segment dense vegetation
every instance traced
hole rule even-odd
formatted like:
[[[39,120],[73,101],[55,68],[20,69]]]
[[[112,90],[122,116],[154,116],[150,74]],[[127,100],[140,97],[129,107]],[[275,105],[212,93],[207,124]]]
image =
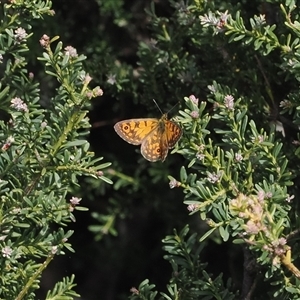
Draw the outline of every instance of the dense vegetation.
[[[156,1],[150,2],[113,0],[75,1],[15,0],[0,2],[1,20],[0,50],[1,70],[0,92],[1,108],[0,133],[2,137],[0,161],[1,211],[1,268],[0,299],[75,299],[81,295],[82,299],[248,299],[299,299],[299,195],[299,72],[300,16],[296,1]],[[114,132],[113,125],[120,120],[134,118],[161,118],[161,113],[152,100],[157,101],[158,107],[182,128],[184,134],[164,162],[151,163],[141,156],[140,148],[126,143]]]

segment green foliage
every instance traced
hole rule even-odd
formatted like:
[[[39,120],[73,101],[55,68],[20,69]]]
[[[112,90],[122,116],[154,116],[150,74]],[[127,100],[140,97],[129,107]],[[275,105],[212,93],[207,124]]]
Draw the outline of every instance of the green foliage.
[[[216,299],[231,300],[237,296],[230,292],[231,285],[230,280],[224,287],[222,276],[222,274],[213,279],[209,275],[205,270],[206,264],[201,263],[199,258],[205,244],[199,244],[198,241],[197,234],[195,233],[188,237],[189,229],[187,225],[178,235],[175,229],[174,235],[166,237],[162,242],[165,244],[164,249],[168,254],[164,258],[169,261],[172,266],[173,271],[173,275],[170,282],[167,286],[168,294],[162,293],[160,299]],[[153,290],[156,285],[150,284],[148,280],[144,280],[140,285],[138,289],[132,288],[131,291],[133,294],[129,299],[156,299],[157,292]]]
[[[0,208],[1,234],[0,238],[1,268],[0,299],[35,299],[43,271],[56,255],[74,250],[67,241],[74,232],[65,228],[70,221],[75,221],[74,210],[87,210],[79,205],[81,195],[90,199],[102,198],[100,209],[92,211],[93,222],[87,226],[101,244],[99,261],[111,259],[115,275],[120,273],[122,285],[134,272],[143,277],[134,267],[139,266],[138,251],[143,253],[142,261],[151,264],[151,255],[158,253],[152,247],[153,239],[158,240],[173,228],[185,228],[163,239],[165,257],[172,269],[171,279],[154,285],[152,277],[131,290],[131,299],[299,299],[299,225],[298,188],[300,143],[299,128],[299,60],[300,12],[296,1],[247,1],[241,2],[217,1],[175,1],[151,3],[146,8],[147,18],[124,1],[95,1],[100,17],[90,28],[83,25],[81,35],[76,31],[76,41],[84,47],[88,61],[72,47],[64,47],[57,37],[42,36],[40,43],[44,49],[38,60],[44,68],[43,78],[36,78],[28,72],[34,34],[32,24],[38,24],[40,18],[53,14],[50,1],[14,1],[1,5],[1,68],[3,75],[0,82],[1,136],[0,170],[1,204]],[[130,146],[113,134],[112,124],[121,119],[159,115],[152,101],[154,97],[163,111],[168,112],[183,129],[183,136],[164,163],[149,164]],[[94,156],[86,140],[90,126],[87,114],[92,99],[103,94],[99,87],[89,88],[90,77],[83,68],[83,63],[103,85],[107,96],[106,101],[93,102],[93,109],[102,113],[98,127],[105,126],[98,151],[115,162],[104,174],[102,170],[110,166]],[[243,248],[244,261],[239,261],[243,276],[236,275],[236,264],[229,272],[223,271],[224,264],[211,268],[212,263],[217,260],[216,255],[207,256],[212,245],[227,246],[230,252],[233,246]],[[63,279],[48,292],[47,299],[71,299],[76,296],[72,275]],[[187,222],[181,205],[184,201],[190,216]],[[84,190],[80,187],[78,176],[86,176]],[[141,247],[140,236],[147,241],[147,250]],[[179,102],[178,113],[170,109]],[[45,88],[39,81],[48,83]],[[74,17],[69,23],[77,23]],[[171,190],[167,190],[168,179]]]
[[[173,14],[167,18],[158,16],[153,4],[148,12],[152,22],[153,41],[149,44],[141,42],[139,52],[141,70],[139,78],[146,90],[144,100],[154,97],[146,94],[155,95],[161,104],[171,95],[173,100],[180,99],[180,95],[188,94],[175,120],[182,126],[184,134],[174,151],[186,158],[178,180],[175,175],[169,176],[171,188],[181,187],[185,194],[185,203],[190,213],[206,223],[208,227],[202,234],[200,242],[210,239],[244,245],[250,252],[257,274],[262,274],[267,284],[256,291],[257,282],[253,280],[240,286],[242,290],[235,295],[243,298],[247,295],[254,299],[278,298],[291,299],[299,298],[298,284],[300,272],[293,262],[299,260],[298,250],[298,206],[293,200],[299,198],[295,179],[299,172],[299,136],[298,132],[299,112],[299,9],[294,1],[287,1],[279,5],[276,1],[270,6],[263,7],[264,14],[255,15],[245,14],[240,4],[236,6],[222,2],[222,12],[215,9],[219,1],[192,5],[170,1],[174,9]],[[163,248],[176,257],[166,256],[176,274],[167,287],[169,294],[160,293],[164,299],[198,299],[205,294],[208,299],[225,299],[224,292],[230,300],[235,298],[233,286],[229,285],[227,291],[219,274],[210,274],[199,267],[194,278],[193,268],[197,268],[200,252],[195,251],[195,256],[189,256],[192,250],[183,243],[179,234],[170,239],[170,245]],[[145,281],[136,289],[132,289],[132,299],[157,299],[158,294],[154,286]],[[217,282],[209,289],[205,286],[212,276]],[[272,17],[272,9],[281,15],[275,21]],[[198,242],[193,234],[187,244],[193,239],[193,246],[197,247]],[[175,77],[189,72],[190,77]],[[289,130],[297,130],[296,135]],[[197,278],[201,278],[201,283],[197,283]],[[222,288],[214,290],[215,285]]]
[[[55,38],[51,39],[45,35],[41,38],[40,43],[44,49],[43,56],[39,58],[45,69],[46,76],[53,76],[57,81],[57,89],[52,93],[56,96],[47,99],[47,109],[40,104],[41,96],[47,97],[40,89],[39,83],[28,70],[28,54],[30,50],[27,43],[32,36],[30,20],[40,18],[45,14],[51,14],[51,1],[11,1],[10,5],[3,2],[0,6],[0,14],[3,16],[0,31],[2,74],[0,85],[1,111],[0,131],[1,139],[0,168],[1,194],[0,217],[1,223],[0,262],[1,270],[0,299],[36,299],[36,292],[39,288],[41,277],[43,272],[56,255],[63,255],[66,250],[74,251],[68,241],[73,232],[65,228],[68,223],[75,220],[73,210],[87,210],[79,205],[81,199],[69,194],[74,186],[78,184],[78,177],[84,175],[110,182],[102,173],[109,163],[99,164],[100,158],[94,158],[94,153],[89,151],[89,144],[86,139],[90,125],[86,116],[91,98],[103,95],[99,86],[90,91],[88,84],[91,79],[82,67],[83,55],[77,55],[76,49],[69,47],[63,48],[62,42],[58,42],[53,50]],[[47,299],[73,299],[77,294],[72,290],[74,286],[74,275],[65,278],[48,293]]]
[[[76,297],[80,296],[71,289],[75,286],[77,285],[73,283],[74,279],[74,275],[72,275],[71,278],[64,278],[62,282],[58,282],[53,289],[53,291],[49,291],[47,294],[46,299],[49,300],[70,300],[75,299],[72,297]]]

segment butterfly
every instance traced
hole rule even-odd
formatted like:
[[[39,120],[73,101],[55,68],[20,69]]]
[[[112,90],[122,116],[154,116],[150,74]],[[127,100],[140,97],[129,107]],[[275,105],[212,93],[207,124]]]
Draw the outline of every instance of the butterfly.
[[[119,122],[114,125],[115,130],[119,136],[129,143],[135,145],[141,145],[141,153],[146,160],[153,162],[161,160],[163,162],[166,158],[169,149],[174,147],[176,143],[180,138],[182,134],[182,130],[180,126],[167,118],[167,114],[163,114],[160,119],[150,118],[133,119],[125,120]]]

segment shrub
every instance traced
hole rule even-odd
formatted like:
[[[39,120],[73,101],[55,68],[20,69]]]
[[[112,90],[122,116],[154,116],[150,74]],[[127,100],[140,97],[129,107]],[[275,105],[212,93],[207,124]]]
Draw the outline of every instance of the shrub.
[[[73,251],[68,239],[74,232],[66,228],[68,223],[75,220],[73,210],[87,210],[79,205],[81,199],[72,194],[72,187],[78,185],[78,176],[86,175],[111,182],[103,176],[102,169],[110,164],[97,164],[102,158],[95,159],[93,153],[89,151],[89,144],[86,139],[90,125],[86,116],[91,98],[102,95],[102,90],[98,87],[90,91],[88,85],[91,78],[83,69],[82,62],[86,57],[77,54],[76,49],[70,46],[66,47],[60,41],[54,46],[57,37],[50,39],[45,33],[40,40],[40,55],[44,51],[39,59],[45,68],[45,76],[49,78],[54,77],[56,81],[56,89],[50,92],[55,96],[49,96],[39,88],[39,83],[30,70],[30,65],[28,41],[33,35],[31,21],[40,19],[46,14],[51,14],[50,1],[13,1],[1,4],[1,33],[0,37],[2,73],[0,89],[2,119],[0,123],[1,145],[0,163],[1,207],[1,274],[0,299],[36,299],[36,292],[39,287],[41,275],[56,255],[62,255],[67,251]],[[72,299],[78,295],[74,290],[74,276],[70,275],[59,282],[48,293],[46,298]],[[41,97],[44,97],[46,107],[41,106]]]
[[[299,12],[294,1],[287,1],[279,6],[276,1],[261,8],[265,14],[249,16],[240,4],[235,5],[222,3],[220,11],[215,8],[217,2],[201,3],[196,1],[193,5],[171,2],[175,9],[173,15],[165,21],[156,16],[153,8],[150,14],[156,38],[155,49],[151,54],[151,46],[143,44],[139,47],[143,69],[143,82],[151,86],[158,81],[160,98],[167,99],[163,91],[174,92],[174,98],[184,90],[180,88],[180,81],[190,87],[190,96],[184,98],[185,102],[176,119],[183,129],[184,135],[175,151],[185,156],[185,163],[180,172],[180,177],[170,176],[170,188],[183,188],[188,211],[207,224],[207,228],[196,233],[194,228],[190,234],[187,225],[181,232],[164,238],[165,258],[171,263],[173,272],[167,288],[168,292],[161,292],[159,299],[264,299],[268,298],[299,299],[298,283],[300,272],[293,262],[298,260],[298,212],[295,200],[298,196],[296,176],[298,170],[299,134],[291,132],[299,122],[298,106],[299,100],[298,82]],[[222,243],[242,244],[244,256],[243,273],[236,281],[223,279],[222,274],[209,274],[201,257],[207,238]],[[131,299],[156,299],[158,293],[146,279],[138,288],[133,288]],[[167,82],[159,82],[159,76],[164,72],[169,75]],[[186,75],[175,78],[174,74],[179,74],[179,69]],[[239,272],[237,266],[231,275],[235,275]],[[274,13],[282,17],[272,19]],[[204,91],[199,89],[205,82]],[[168,86],[175,85],[169,91]],[[217,258],[212,257],[210,262]]]

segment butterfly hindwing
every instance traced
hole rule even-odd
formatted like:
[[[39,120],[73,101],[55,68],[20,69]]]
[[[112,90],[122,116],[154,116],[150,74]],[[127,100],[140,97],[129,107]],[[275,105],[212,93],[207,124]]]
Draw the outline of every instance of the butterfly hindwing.
[[[152,162],[154,162],[160,160],[164,160],[167,154],[166,152],[165,154],[165,149],[168,149],[168,147],[163,147],[167,145],[161,145],[162,138],[162,134],[163,133],[158,130],[156,130],[152,132],[143,140],[141,147],[141,153],[144,157],[146,159]]]

